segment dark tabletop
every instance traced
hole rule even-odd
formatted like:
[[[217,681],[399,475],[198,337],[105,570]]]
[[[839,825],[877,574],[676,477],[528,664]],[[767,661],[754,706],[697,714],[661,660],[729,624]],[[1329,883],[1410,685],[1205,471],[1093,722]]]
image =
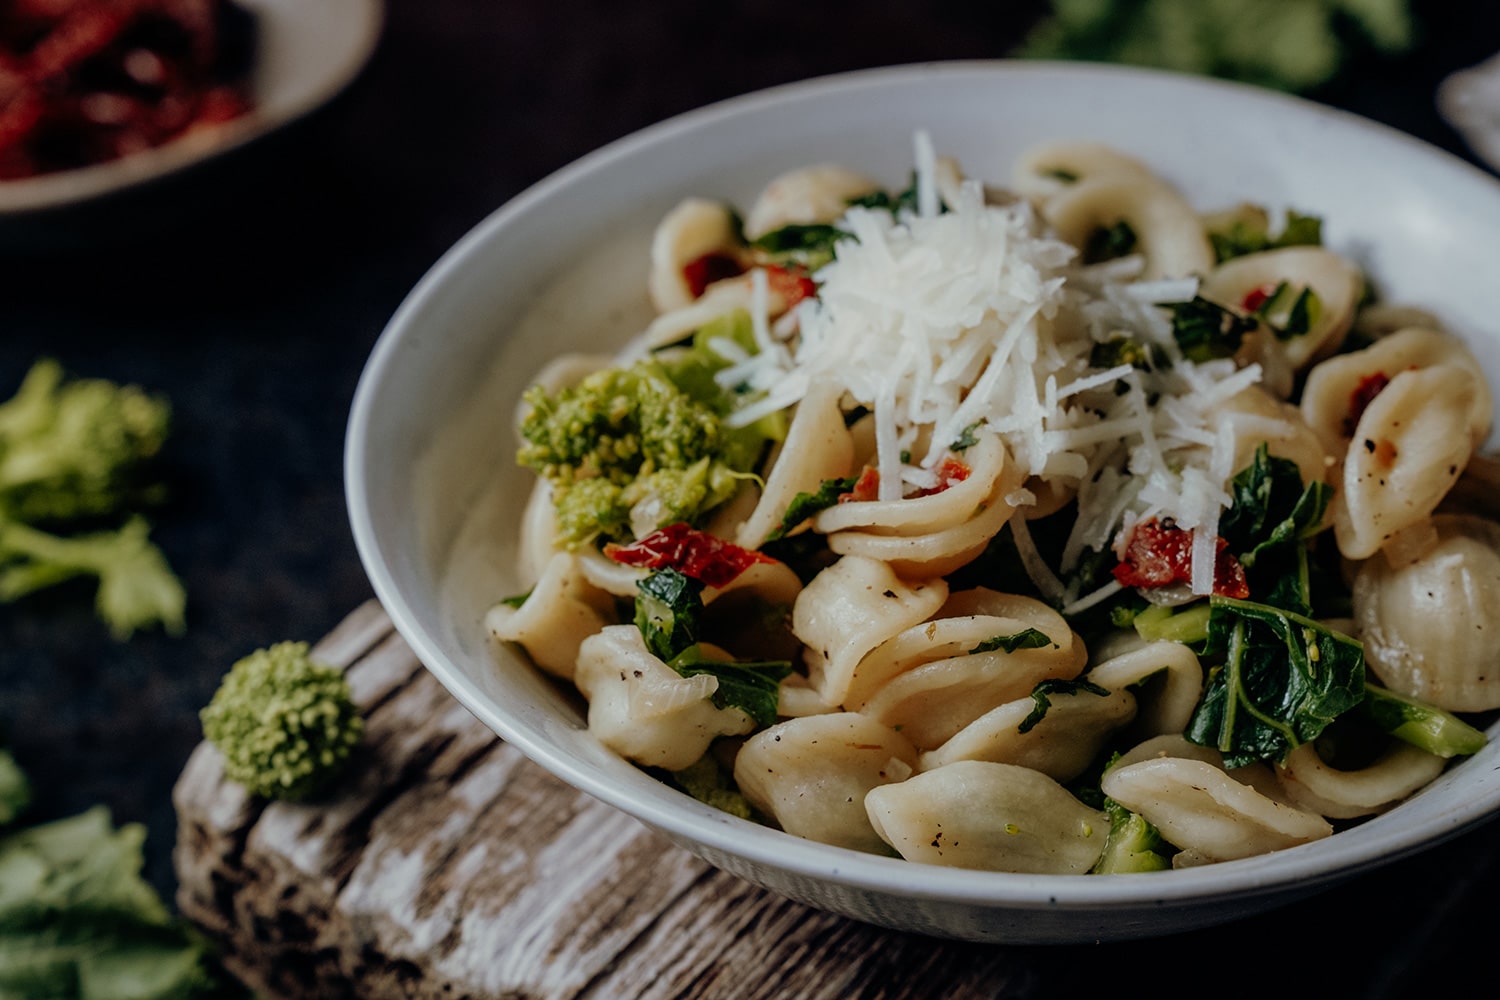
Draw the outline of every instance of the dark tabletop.
[[[382,43],[362,76],[333,102],[300,124],[195,173],[120,202],[54,218],[24,241],[0,231],[0,389],[7,396],[36,357],[54,356],[74,373],[135,382],[171,397],[177,419],[164,461],[172,499],[153,515],[158,540],[189,590],[188,628],[181,638],[150,631],[118,644],[93,617],[87,588],[64,587],[0,609],[0,726],[37,787],[35,818],[62,816],[99,802],[148,827],[148,876],[168,894],[173,889],[171,786],[200,734],[197,713],[233,660],[280,639],[316,640],[372,593],[347,530],[341,465],[346,416],[361,367],[388,317],[442,252],[487,214],[537,180],[604,143],[681,111],[770,85],[851,69],[910,62],[1007,56],[1043,3],[760,2],[548,3],[535,0],[390,0]],[[1015,950],[1015,977],[996,986],[996,995],[1031,997],[1126,985],[1237,996],[1253,981],[1312,995],[1412,996],[1485,974],[1496,930],[1498,829],[1494,823],[1274,913],[1194,934],[1127,945]],[[1417,2],[1427,21],[1423,43],[1403,60],[1366,59],[1316,95],[1472,159],[1432,104],[1439,79],[1500,49],[1489,0]]]

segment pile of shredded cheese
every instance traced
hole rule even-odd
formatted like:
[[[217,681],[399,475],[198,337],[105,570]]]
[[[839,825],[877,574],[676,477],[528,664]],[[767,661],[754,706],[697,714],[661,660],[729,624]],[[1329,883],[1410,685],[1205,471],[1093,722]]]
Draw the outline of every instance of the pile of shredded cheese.
[[[766,322],[764,274],[753,276],[753,323],[760,350],[723,375],[765,392],[762,398],[730,419],[743,424],[798,402],[815,380],[833,379],[874,415],[882,501],[934,485],[934,467],[968,427],[978,424],[1002,435],[1013,459],[1038,481],[1054,480],[1078,492],[1078,517],[1058,569],[1065,576],[1086,549],[1121,551],[1134,525],[1156,516],[1195,532],[1190,592],[1211,593],[1219,517],[1230,500],[1226,485],[1234,471],[1233,427],[1214,418],[1220,404],[1261,378],[1258,366],[1237,367],[1231,359],[1197,364],[1182,358],[1161,303],[1191,299],[1197,281],[1138,282],[1139,258],[1083,267],[1074,248],[1050,236],[1029,204],[987,205],[980,184],[966,181],[956,204],[940,214],[933,186],[930,141],[917,136],[918,212],[900,213],[852,207],[838,224],[851,235],[837,244],[834,261],[814,274],[820,293],[799,305],[792,325]],[[1045,597],[1079,610],[1119,589],[1116,583],[1088,595],[1075,594],[1036,555],[1022,518],[1014,518],[1013,531],[1034,582]],[[1093,346],[1121,335],[1156,350],[1168,363],[1158,366],[1097,369],[1088,363]],[[923,434],[933,443],[925,454],[902,460]],[[1024,490],[1011,501],[1026,504],[1033,496]]]

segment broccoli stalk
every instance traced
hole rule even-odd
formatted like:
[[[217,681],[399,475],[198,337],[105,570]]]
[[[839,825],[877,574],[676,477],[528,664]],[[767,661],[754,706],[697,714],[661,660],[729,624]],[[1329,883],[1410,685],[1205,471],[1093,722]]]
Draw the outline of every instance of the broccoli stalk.
[[[158,548],[148,540],[149,524],[141,516],[132,516],[121,528],[68,537],[52,535],[19,522],[0,520],[0,601],[10,602],[30,593],[79,576],[94,576],[98,581],[95,602],[96,611],[118,641],[128,639],[135,631],[159,623],[171,634],[181,634],[185,625],[186,592]]]
[[[8,602],[79,576],[97,577],[96,611],[117,640],[128,639],[135,631],[159,624],[176,635],[184,629],[185,591],[158,548],[149,539],[149,524],[134,508],[159,499],[160,487],[145,480],[144,473],[165,442],[171,415],[169,403],[138,388],[101,379],[68,379],[58,362],[45,358],[34,365],[11,400],[0,402],[0,602]]]
[[[322,793],[342,771],[363,736],[363,720],[345,676],[338,669],[312,660],[307,643],[282,642],[250,654],[234,664],[208,705],[200,713],[204,734],[224,755],[226,776],[259,796],[303,801]]]

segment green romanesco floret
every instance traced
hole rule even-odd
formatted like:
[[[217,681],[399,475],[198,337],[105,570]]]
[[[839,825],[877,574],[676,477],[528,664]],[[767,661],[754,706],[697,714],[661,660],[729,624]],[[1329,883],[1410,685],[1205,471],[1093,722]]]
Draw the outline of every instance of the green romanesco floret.
[[[602,370],[551,396],[539,385],[524,394],[529,409],[520,429],[525,442],[518,454],[518,462],[535,470],[551,483],[561,539],[574,546],[602,537],[626,541],[642,523],[654,527],[678,521],[692,521],[730,497],[760,449],[745,446],[745,435],[724,429],[715,406],[678,387],[661,363],[643,360],[629,367]]]
[[[152,492],[139,476],[146,462],[158,454],[170,430],[171,410],[167,401],[136,386],[89,378],[68,379],[57,361],[42,359],[33,366],[13,398],[0,404],[0,516],[30,523],[53,522],[116,514]]]
[[[341,670],[312,660],[307,643],[288,641],[258,650],[235,663],[208,705],[200,713],[205,736],[223,752],[226,776],[259,796],[303,801],[324,791],[340,773],[363,736],[363,719]]]

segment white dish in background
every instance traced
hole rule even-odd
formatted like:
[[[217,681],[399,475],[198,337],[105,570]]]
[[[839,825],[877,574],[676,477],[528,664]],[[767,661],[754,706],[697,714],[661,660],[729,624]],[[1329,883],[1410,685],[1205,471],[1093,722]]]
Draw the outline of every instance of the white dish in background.
[[[84,202],[164,177],[235,149],[288,124],[329,101],[354,79],[374,51],[383,21],[382,0],[236,0],[256,18],[255,58],[251,76],[253,106],[249,112],[214,129],[195,132],[151,149],[100,164],[21,179],[0,181],[0,217],[43,211]]]
[[[675,118],[625,138],[552,175],[484,220],[435,265],[392,318],[368,361],[349,418],[345,472],[352,529],[372,586],[403,636],[448,690],[494,731],[570,784],[637,817],[710,862],[790,898],[877,924],[956,938],[1021,944],[1119,940],[1200,928],[1278,906],[1452,837],[1500,808],[1500,739],[1386,815],[1321,841],[1249,859],[1150,875],[1034,876],[932,867],[825,846],[728,816],[673,790],[601,746],[588,732],[580,707],[518,655],[489,647],[480,618],[493,602],[516,592],[516,533],[531,474],[516,468],[511,424],[518,396],[544,360],[567,350],[615,348],[647,321],[646,254],[654,224],[684,195],[726,198],[743,208],[776,173],[819,161],[839,161],[899,189],[913,168],[912,134],[925,128],[939,153],[955,155],[970,176],[1005,183],[1018,152],[1046,139],[1075,138],[1105,141],[1152,163],[1199,207],[1217,209],[1246,199],[1322,215],[1326,241],[1366,266],[1388,299],[1423,306],[1470,339],[1490,379],[1500,377],[1500,333],[1488,260],[1500,220],[1500,184],[1480,170],[1391,129],[1286,95],[1212,80],[1100,65],[995,62],[924,65],[842,75],[757,93]]]

